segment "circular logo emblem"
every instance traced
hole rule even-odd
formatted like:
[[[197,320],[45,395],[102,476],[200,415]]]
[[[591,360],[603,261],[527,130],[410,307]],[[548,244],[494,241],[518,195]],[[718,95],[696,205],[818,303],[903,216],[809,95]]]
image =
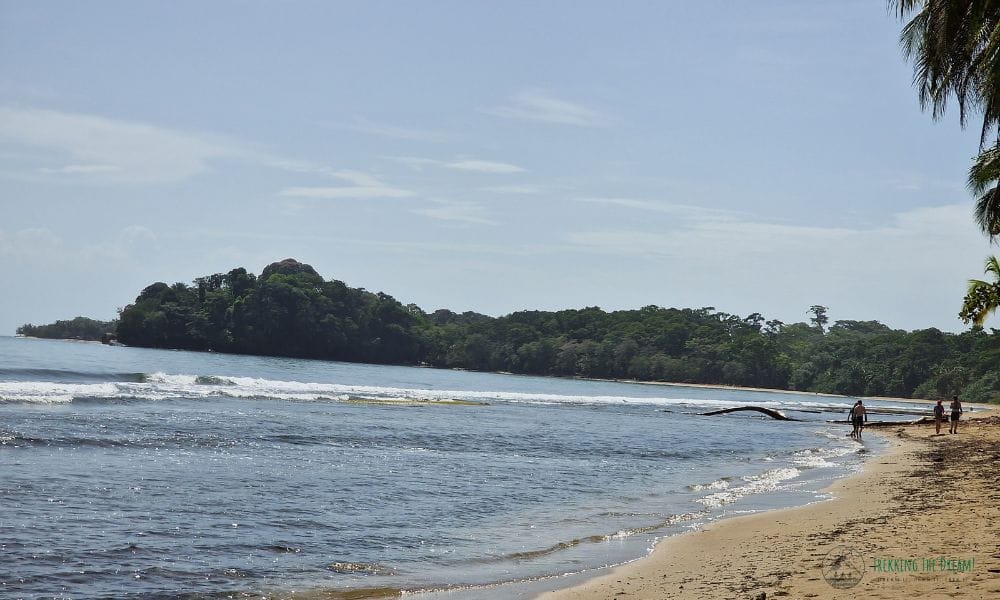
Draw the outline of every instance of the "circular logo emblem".
[[[865,558],[850,548],[842,545],[834,548],[827,553],[823,560],[822,571],[824,579],[828,584],[837,589],[847,589],[856,586],[862,579],[866,570]]]

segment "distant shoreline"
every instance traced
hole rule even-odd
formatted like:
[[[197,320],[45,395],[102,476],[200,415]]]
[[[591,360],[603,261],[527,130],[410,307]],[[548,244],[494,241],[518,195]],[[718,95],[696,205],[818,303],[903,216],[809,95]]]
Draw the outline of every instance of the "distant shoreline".
[[[577,378],[582,380],[597,381],[631,384],[652,385],[675,387],[686,387],[698,389],[719,390],[728,390],[744,392],[756,392],[839,398],[847,398],[876,401],[933,405],[938,400],[930,399],[875,396],[853,396],[831,393],[749,387],[719,384],[672,383],[668,382],[621,379]],[[997,406],[987,403],[972,403],[966,402],[962,404],[968,411],[974,408],[980,411],[992,411]]]
[[[448,367],[439,367],[425,364],[407,365],[383,365],[379,363],[355,363],[348,361],[332,361],[321,359],[304,359],[308,360],[318,360],[322,362],[344,362],[348,364],[368,364],[384,366],[403,366],[444,370],[476,372],[527,377],[537,377],[615,383],[664,386],[712,390],[728,390],[746,392],[756,392],[828,397],[835,398],[857,398],[865,400],[875,400],[893,402],[905,402],[934,404],[935,400],[912,398],[873,396],[852,396],[832,393],[770,388],[749,387],[725,384],[693,383],[627,379],[599,378],[578,376],[544,375],[503,371],[478,371],[471,369]],[[16,334],[9,337],[25,339],[103,344],[98,340],[89,340],[70,338],[46,338]],[[252,355],[232,354],[236,356],[264,356],[281,357],[277,355]],[[187,352],[212,352],[214,351],[185,350]],[[152,348],[158,350],[171,351],[166,348]],[[122,345],[118,347],[141,347]]]
[[[793,394],[812,396],[823,396],[847,398],[852,397],[839,394],[770,388],[751,387],[723,384],[682,383],[659,381],[648,381],[629,379],[612,379],[579,377],[575,379],[594,381],[611,382],[618,383],[652,385],[695,388],[700,389],[727,390],[746,392],[759,392]]]
[[[752,387],[748,387],[724,384],[679,383],[659,381],[648,381],[628,379],[618,379],[575,377],[574,379],[603,382],[663,386],[715,390],[728,390],[744,392],[756,392],[828,397],[835,398],[855,398],[863,400],[873,400],[895,402],[902,402],[925,403],[934,404],[936,400],[912,398],[874,396],[854,396],[832,393]]]

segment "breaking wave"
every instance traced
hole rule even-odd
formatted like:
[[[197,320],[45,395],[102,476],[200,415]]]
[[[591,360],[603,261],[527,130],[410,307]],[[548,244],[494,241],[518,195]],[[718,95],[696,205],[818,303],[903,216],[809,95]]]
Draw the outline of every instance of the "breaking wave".
[[[54,404],[74,402],[100,402],[157,401],[175,399],[208,399],[214,397],[266,400],[401,403],[464,403],[481,404],[509,402],[514,403],[596,405],[638,405],[667,406],[694,412],[699,408],[740,406],[742,402],[714,399],[691,399],[687,398],[571,395],[501,391],[424,389],[278,380],[238,376],[153,373],[86,373],[44,370],[35,370],[29,373],[22,370],[16,373],[22,380],[30,376],[32,380],[11,381],[10,373],[0,372],[0,403],[23,403]],[[759,405],[788,409],[841,409],[842,405],[791,399],[787,401],[762,401]]]
[[[721,490],[698,499],[697,502],[708,508],[718,508],[724,505],[732,503],[748,495],[772,492],[779,489],[783,482],[797,477],[802,474],[799,469],[792,467],[786,467],[766,471],[760,474],[741,477],[743,485],[733,486],[727,486]]]

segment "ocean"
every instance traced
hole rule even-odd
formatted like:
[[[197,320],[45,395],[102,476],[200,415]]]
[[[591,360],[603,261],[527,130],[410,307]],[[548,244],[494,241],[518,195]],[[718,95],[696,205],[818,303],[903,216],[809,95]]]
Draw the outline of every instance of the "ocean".
[[[852,398],[580,380],[106,346],[90,343],[0,337],[0,598],[283,598],[312,592],[358,598],[394,590],[460,590],[510,582],[541,581],[556,585],[566,573],[589,573],[645,555],[657,540],[727,516],[819,501],[828,482],[859,468],[866,452],[878,451],[878,440],[852,441],[847,426],[826,421],[846,418]],[[753,412],[701,417],[700,412],[749,404],[779,409],[802,421],[776,421]],[[520,597],[516,587],[492,587],[494,597]]]

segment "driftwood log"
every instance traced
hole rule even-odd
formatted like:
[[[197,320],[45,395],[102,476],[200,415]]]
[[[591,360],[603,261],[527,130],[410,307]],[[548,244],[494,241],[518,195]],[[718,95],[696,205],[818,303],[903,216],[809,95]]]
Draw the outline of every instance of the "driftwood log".
[[[702,416],[708,416],[724,414],[740,411],[753,411],[762,413],[776,420],[789,421],[800,421],[800,419],[789,417],[780,411],[764,407],[752,406],[741,406],[737,407],[727,408],[698,414]],[[934,418],[924,416],[915,420],[907,421],[870,421],[865,423],[863,427],[882,427],[934,423]],[[913,414],[913,412],[893,411],[885,411],[889,414]],[[849,420],[829,420],[828,423],[843,423],[850,424]]]
[[[792,418],[779,411],[769,408],[753,406],[743,406],[739,407],[735,407],[717,410],[704,413],[698,413],[702,416],[709,416],[723,414],[740,411],[754,411],[762,413],[771,417],[776,420],[791,421],[798,421],[799,419]]]

